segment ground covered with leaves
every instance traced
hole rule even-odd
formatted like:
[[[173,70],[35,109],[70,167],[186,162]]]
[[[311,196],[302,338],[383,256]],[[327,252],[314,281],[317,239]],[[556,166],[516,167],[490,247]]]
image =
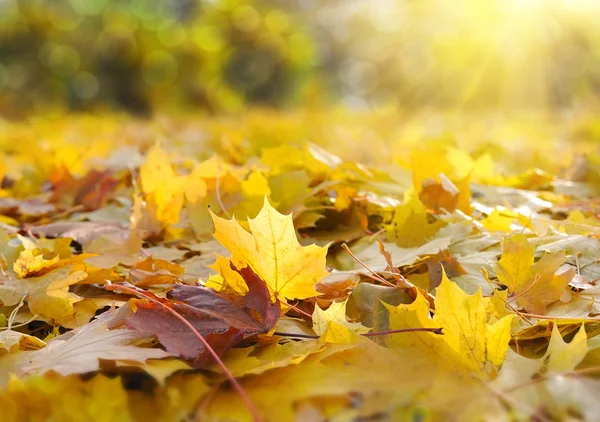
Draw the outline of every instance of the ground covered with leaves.
[[[164,118],[143,122],[120,116],[80,117],[1,124],[0,245],[0,409],[2,421],[262,421],[509,420],[597,420],[599,416],[600,313],[595,302],[600,274],[599,159],[594,120],[547,120],[545,124],[472,118],[469,122],[434,116],[352,115],[339,111],[279,114],[259,110],[236,118]]]

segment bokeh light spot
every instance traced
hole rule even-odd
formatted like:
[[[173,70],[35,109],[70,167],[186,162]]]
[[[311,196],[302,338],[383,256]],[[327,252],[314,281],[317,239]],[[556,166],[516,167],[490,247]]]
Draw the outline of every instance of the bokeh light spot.
[[[93,15],[101,13],[104,9],[109,1],[110,0],[69,0],[74,10],[81,14],[86,15]]]
[[[265,24],[271,31],[281,33],[288,29],[289,24],[289,20],[286,14],[281,11],[277,10],[271,10],[266,14],[265,19]]]
[[[172,22],[168,22],[160,26],[157,32],[158,39],[163,46],[171,48],[176,47],[184,41],[185,37],[185,30],[180,23]]]
[[[194,29],[193,36],[195,43],[201,48],[209,52],[213,52],[221,50],[224,46],[224,41],[222,38],[218,29],[212,26],[199,26]]]
[[[97,78],[92,74],[88,72],[78,72],[73,79],[73,88],[76,95],[82,99],[87,100],[94,98],[98,94],[100,86]]]
[[[142,74],[144,80],[147,84],[155,86],[166,85],[173,82],[177,76],[177,63],[174,57],[166,51],[162,50],[155,50],[144,57]]]
[[[240,5],[233,10],[231,16],[232,22],[235,27],[242,31],[249,32],[255,30],[259,26],[260,22],[260,16],[258,12],[254,7],[247,5]]]

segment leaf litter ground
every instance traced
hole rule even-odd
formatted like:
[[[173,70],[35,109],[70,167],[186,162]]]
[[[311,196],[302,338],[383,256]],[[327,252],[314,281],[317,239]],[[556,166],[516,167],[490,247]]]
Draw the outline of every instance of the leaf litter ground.
[[[475,124],[460,139],[415,133],[428,119],[402,124],[390,118],[329,112],[326,121],[312,113],[279,114],[254,110],[238,118],[133,120],[118,116],[87,117],[74,116],[51,122],[40,119],[25,123],[4,123],[1,145],[0,238],[0,376],[2,420],[119,421],[267,421],[438,420],[595,420],[599,419],[600,313],[595,302],[600,276],[599,160],[595,143],[580,139],[573,143],[512,140],[506,133],[520,129],[508,121],[482,144]]]

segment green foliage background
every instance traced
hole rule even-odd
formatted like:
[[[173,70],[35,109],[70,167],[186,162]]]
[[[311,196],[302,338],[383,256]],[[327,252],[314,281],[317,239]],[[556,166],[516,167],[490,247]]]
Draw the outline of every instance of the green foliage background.
[[[298,89],[314,64],[314,45],[308,33],[285,11],[254,1],[218,0],[211,2],[153,0],[79,0],[25,1],[0,2],[0,100],[2,109],[16,113],[26,110],[47,110],[51,107],[78,109],[89,109],[100,106],[119,107],[144,114],[153,109],[171,109],[198,107],[211,111],[235,111],[247,102],[281,106],[298,96]]]
[[[236,112],[251,104],[278,108],[339,104],[355,109],[381,109],[388,112],[431,108],[446,111],[504,110],[532,111],[597,108],[600,83],[600,38],[595,20],[600,13],[599,1],[530,0],[322,0],[0,0],[0,112],[7,117],[72,110],[123,109],[141,114],[159,111],[204,110],[213,113]]]

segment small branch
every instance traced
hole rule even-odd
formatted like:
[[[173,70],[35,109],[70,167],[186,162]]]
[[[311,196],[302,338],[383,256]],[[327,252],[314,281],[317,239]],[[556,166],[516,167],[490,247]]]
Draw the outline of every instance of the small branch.
[[[242,387],[225,365],[218,355],[207,341],[192,324],[176,311],[157,300],[145,294],[145,292],[141,291],[125,286],[113,284],[108,284],[104,287],[111,291],[115,291],[120,290],[149,301],[160,306],[178,319],[188,328],[189,328],[209,352],[215,360],[234,388],[238,393],[244,403],[251,413],[254,421],[257,422],[263,421],[250,398]]]
[[[343,243],[341,246],[346,252],[350,254],[353,259],[368,271],[374,276],[376,280],[391,287],[398,287],[386,280],[374,271],[368,267],[353,254],[346,243]]]
[[[596,366],[597,367],[590,367],[577,370],[568,371],[560,373],[553,373],[545,375],[541,375],[537,377],[511,387],[502,391],[505,393],[510,393],[516,391],[525,387],[531,386],[539,383],[547,381],[554,377],[561,376],[569,377],[584,376],[590,374],[594,374],[600,372],[600,367]]]
[[[497,294],[499,299],[505,304],[505,308],[508,307],[516,314],[517,314],[526,322],[533,327],[535,325],[517,309],[511,304],[506,300],[500,296],[500,295],[491,283],[489,279],[489,275],[487,271],[484,267],[480,267],[480,272],[483,274],[484,278],[492,290],[493,294]]]
[[[286,302],[279,299],[278,300],[282,305],[289,306],[289,307],[302,315],[306,316],[311,319],[312,319],[312,315],[291,304]]]
[[[221,169],[220,162],[217,166],[216,179],[215,181],[216,185],[216,198],[219,205],[221,209],[228,219],[231,219],[231,217],[223,203],[221,196],[220,189],[220,173]]]

